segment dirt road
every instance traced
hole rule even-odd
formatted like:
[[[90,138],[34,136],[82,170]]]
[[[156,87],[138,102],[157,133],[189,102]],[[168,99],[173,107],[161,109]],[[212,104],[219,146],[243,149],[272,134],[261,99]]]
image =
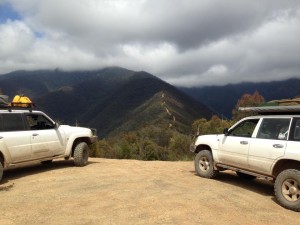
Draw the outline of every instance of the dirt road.
[[[74,167],[72,161],[55,161],[49,165],[37,165],[5,171],[3,180],[0,189],[1,202],[0,207],[0,225],[61,224],[73,225],[82,224],[175,224],[200,224],[204,225],[219,224],[243,225],[268,224],[274,225],[279,224],[295,225],[300,223],[300,214],[280,207],[275,201],[273,194],[273,185],[264,180],[246,181],[240,179],[234,173],[224,172],[215,180],[204,179],[196,176],[192,162],[165,162],[155,161],[149,162],[130,160],[122,160],[100,159],[91,158],[89,163],[85,168]]]

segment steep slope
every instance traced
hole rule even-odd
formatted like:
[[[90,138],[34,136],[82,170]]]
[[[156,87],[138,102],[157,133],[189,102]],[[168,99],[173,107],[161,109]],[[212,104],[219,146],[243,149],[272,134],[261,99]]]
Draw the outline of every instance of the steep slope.
[[[186,96],[175,88],[170,85],[151,75],[144,72],[140,72],[132,76],[128,82],[117,88],[102,101],[98,101],[98,104],[85,112],[78,120],[79,121],[90,126],[94,125],[99,130],[99,134],[104,136],[110,133],[113,134],[138,129],[149,124],[163,126],[170,123],[170,117],[173,119],[166,110],[166,106],[161,105],[163,104],[162,93],[169,93],[167,97],[175,102],[170,104],[170,100],[163,100],[168,102],[169,107],[169,112],[172,111],[174,115],[177,114],[178,121],[177,124],[184,124],[176,127],[182,132],[190,127],[192,121],[200,117],[204,117],[207,118],[211,116],[211,111],[204,106]],[[181,109],[178,105],[176,109],[176,104],[181,106]]]

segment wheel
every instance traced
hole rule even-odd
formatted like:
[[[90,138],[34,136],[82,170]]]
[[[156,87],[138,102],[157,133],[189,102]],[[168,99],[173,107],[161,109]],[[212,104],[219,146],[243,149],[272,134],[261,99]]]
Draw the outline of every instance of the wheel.
[[[274,190],[276,198],[279,203],[279,204],[288,209],[290,209],[296,211],[300,211],[300,171],[292,169],[288,169],[281,172],[277,177],[275,181]]]
[[[81,142],[77,144],[74,151],[74,162],[75,166],[77,166],[81,167],[86,165],[88,161],[89,153],[89,149],[88,145],[84,142]]]
[[[213,178],[217,176],[218,172],[218,170],[215,170],[213,164],[213,158],[211,152],[207,150],[202,150],[204,151],[201,151],[196,155],[194,163],[195,163],[195,168],[198,175],[205,178]]]
[[[255,176],[251,175],[236,171],[236,174],[241,178],[247,180],[252,180],[256,178]]]
[[[0,162],[0,182],[2,180],[3,174],[3,166],[1,160]]]

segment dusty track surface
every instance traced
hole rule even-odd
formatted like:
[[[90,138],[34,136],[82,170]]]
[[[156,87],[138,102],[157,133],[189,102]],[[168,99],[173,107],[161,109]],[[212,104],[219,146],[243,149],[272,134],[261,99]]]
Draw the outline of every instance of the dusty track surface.
[[[204,179],[196,176],[192,162],[162,162],[158,161],[150,162],[126,160],[96,159],[92,158],[87,166],[80,168],[74,167],[72,161],[55,161],[49,165],[34,165],[5,171],[3,180],[0,186],[1,203],[0,208],[0,225],[16,224],[20,225],[41,224],[70,224],[74,225],[81,224],[196,224],[210,225],[215,224],[251,225],[260,224],[278,224],[299,225],[300,214],[280,207],[276,202],[273,195],[273,185],[264,180],[244,181],[231,172],[224,172],[215,180]]]

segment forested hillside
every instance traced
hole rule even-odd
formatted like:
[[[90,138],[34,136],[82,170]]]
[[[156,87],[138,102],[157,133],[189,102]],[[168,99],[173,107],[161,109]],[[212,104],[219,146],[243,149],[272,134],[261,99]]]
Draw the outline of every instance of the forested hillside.
[[[281,81],[268,82],[254,83],[250,83],[230,84],[223,86],[212,86],[193,88],[179,88],[181,90],[197,100],[209,106],[221,115],[222,114],[228,118],[231,118],[232,114],[232,110],[240,97],[246,93],[252,94],[257,90],[265,99],[267,101],[278,99],[292,98],[300,95],[300,79],[294,78],[296,79],[292,79]]]

